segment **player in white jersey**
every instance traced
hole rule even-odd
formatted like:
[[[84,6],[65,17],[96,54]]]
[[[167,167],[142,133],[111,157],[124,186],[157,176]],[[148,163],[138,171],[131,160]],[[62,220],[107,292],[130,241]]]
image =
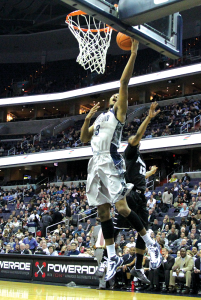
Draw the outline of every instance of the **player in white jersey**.
[[[128,84],[133,72],[134,65],[137,54],[138,46],[138,41],[132,39],[131,53],[130,57],[121,77],[120,84],[119,94],[114,94],[109,101],[109,109],[107,113],[102,113],[95,121],[93,125],[89,127],[90,121],[100,106],[98,103],[92,108],[86,117],[81,130],[80,140],[85,143],[91,141],[93,152],[93,156],[90,160],[88,167],[88,174],[86,191],[89,205],[98,206],[98,214],[101,221],[102,230],[108,254],[108,259],[107,272],[105,278],[106,282],[115,275],[117,267],[121,265],[123,261],[122,258],[118,257],[115,252],[114,233],[114,228],[110,213],[111,204],[115,204],[118,212],[130,222],[132,227],[139,232],[146,244],[154,244],[137,215],[128,206],[126,200],[126,196],[133,186],[125,181],[124,177],[125,169],[125,164],[123,159],[117,151],[120,144],[122,131],[126,116],[128,101]]]
[[[125,167],[124,161],[121,155],[116,151],[119,147],[121,139],[123,124],[120,123],[115,116],[115,112],[112,107],[109,111],[100,115],[99,116],[94,123],[94,132],[91,141],[91,145],[93,152],[93,156],[90,160],[88,167],[88,174],[86,190],[87,194],[88,201],[90,206],[95,206],[107,203],[111,204],[115,203],[120,200],[129,192],[133,185],[131,184],[126,184],[124,177]]]

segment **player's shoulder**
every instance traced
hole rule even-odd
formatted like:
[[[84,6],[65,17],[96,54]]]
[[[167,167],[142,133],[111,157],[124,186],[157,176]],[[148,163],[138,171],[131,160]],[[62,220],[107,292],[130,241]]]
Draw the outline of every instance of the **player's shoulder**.
[[[126,151],[130,151],[137,152],[138,148],[138,145],[132,145],[128,140],[128,144],[125,150]]]
[[[124,157],[128,159],[134,158],[134,156],[138,155],[138,151],[136,150],[138,150],[137,146],[132,146],[128,141],[128,144],[124,152]]]

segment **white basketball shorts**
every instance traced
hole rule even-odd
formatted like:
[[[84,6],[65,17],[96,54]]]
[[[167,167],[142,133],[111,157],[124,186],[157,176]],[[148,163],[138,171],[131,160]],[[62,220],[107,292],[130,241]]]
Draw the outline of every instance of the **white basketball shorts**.
[[[87,179],[86,192],[88,200],[89,206],[98,206],[107,203],[113,204],[124,198],[128,194],[134,185],[129,183],[126,184],[124,177],[125,169],[125,163],[123,157],[118,153],[111,154],[110,152],[101,152],[100,154],[96,153],[90,160],[88,166],[88,175]]]

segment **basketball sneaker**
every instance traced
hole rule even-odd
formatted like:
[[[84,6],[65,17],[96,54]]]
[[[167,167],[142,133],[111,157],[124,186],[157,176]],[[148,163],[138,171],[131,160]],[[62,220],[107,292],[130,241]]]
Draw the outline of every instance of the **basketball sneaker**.
[[[142,283],[149,284],[150,284],[150,282],[144,273],[144,269],[137,269],[134,267],[133,267],[130,272],[130,274],[139,279]]]
[[[162,256],[160,252],[160,247],[158,243],[156,242],[153,244],[148,246],[148,251],[150,255],[150,263],[151,269],[156,269],[161,265],[162,261]]]
[[[107,281],[108,281],[113,278],[116,273],[117,268],[122,265],[123,261],[123,259],[122,258],[117,256],[118,255],[115,255],[110,258],[110,260],[108,257],[107,264],[107,272],[104,280]]]
[[[95,277],[96,276],[100,278],[102,278],[104,274],[106,269],[107,261],[106,260],[102,262],[101,262],[99,267],[98,268],[95,273]]]

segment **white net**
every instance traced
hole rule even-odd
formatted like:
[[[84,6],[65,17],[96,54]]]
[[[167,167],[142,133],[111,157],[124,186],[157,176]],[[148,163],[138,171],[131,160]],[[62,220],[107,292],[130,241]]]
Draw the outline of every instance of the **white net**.
[[[110,45],[112,29],[105,24],[100,21],[96,21],[95,17],[88,16],[82,14],[76,16],[76,21],[74,17],[70,16],[66,22],[68,24],[69,28],[73,34],[76,38],[79,44],[79,54],[76,61],[86,70],[89,69],[93,72],[95,71],[99,74],[105,72],[106,60],[107,51]],[[83,23],[83,19],[80,18],[85,18],[86,28],[84,31],[80,24]]]

